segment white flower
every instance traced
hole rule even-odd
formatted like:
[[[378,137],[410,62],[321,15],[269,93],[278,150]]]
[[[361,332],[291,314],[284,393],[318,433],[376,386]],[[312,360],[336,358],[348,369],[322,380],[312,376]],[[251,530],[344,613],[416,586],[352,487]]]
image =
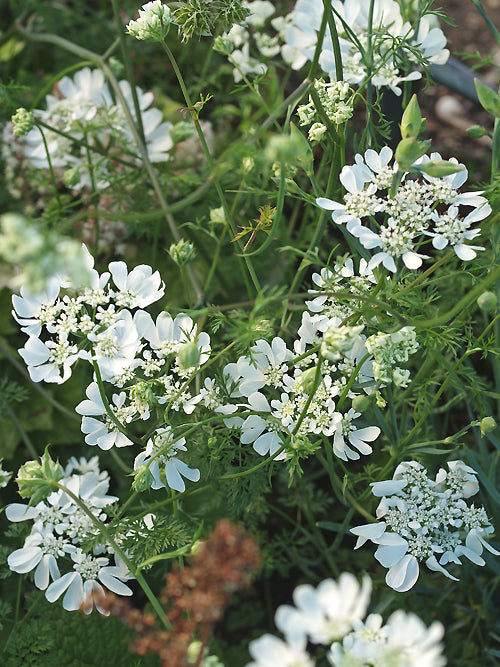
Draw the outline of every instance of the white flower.
[[[459,210],[457,206],[453,205],[449,207],[446,213],[440,214],[433,212],[431,217],[434,223],[434,231],[429,231],[425,233],[432,237],[432,243],[435,248],[439,250],[444,249],[450,243],[457,256],[464,261],[468,261],[475,258],[478,250],[484,250],[484,247],[466,245],[466,241],[470,241],[480,234],[480,229],[470,230],[469,228],[471,224],[487,217],[491,212],[491,207],[488,203],[472,210],[463,220],[459,216]]]
[[[443,567],[451,562],[461,565],[460,557],[464,556],[478,565],[485,565],[481,555],[483,547],[496,555],[500,555],[484,538],[494,531],[483,508],[468,507],[463,499],[476,492],[478,487],[472,469],[459,461],[451,462],[450,473],[440,470],[435,481],[428,478],[425,469],[415,461],[401,463],[396,469],[393,479],[371,484],[373,494],[382,498],[377,510],[377,517],[386,519],[382,522],[355,527],[350,531],[358,537],[355,548],[362,546],[368,539],[378,545],[374,556],[383,566],[389,568],[385,582],[398,592],[408,591],[415,583],[419,575],[419,561],[424,561],[430,570],[440,572],[450,579],[458,580]]]
[[[158,271],[153,272],[151,267],[147,265],[139,265],[135,267],[129,272],[124,261],[118,261],[109,263],[109,269],[113,280],[119,291],[114,293],[115,302],[119,306],[124,306],[128,308],[143,308],[153,303],[164,296],[165,286]]]
[[[86,435],[85,442],[90,445],[98,445],[102,450],[107,450],[114,446],[119,447],[129,446],[133,443],[125,434],[121,432],[113,421],[109,417],[98,387],[97,382],[92,382],[87,388],[86,393],[88,400],[84,400],[77,405],[75,409],[77,413],[83,416],[81,428]],[[124,425],[130,422],[134,416],[135,410],[129,406],[125,406],[126,393],[122,392],[118,394],[113,394],[110,408],[118,421]],[[103,416],[103,421],[94,418]]]
[[[345,205],[322,197],[316,199],[316,204],[321,208],[332,211],[332,220],[338,224],[346,223],[347,230],[354,234],[354,229],[361,224],[361,218],[373,215],[382,208],[382,202],[375,195],[377,187],[374,183],[370,183],[371,173],[365,166],[358,163],[351,166],[344,166],[340,174],[340,180],[348,192],[344,197]],[[365,187],[368,182],[369,186]]]
[[[333,440],[333,451],[335,455],[345,461],[349,459],[355,460],[359,459],[359,452],[364,455],[370,454],[373,451],[371,446],[367,443],[375,440],[380,435],[380,427],[373,426],[357,429],[351,422],[362,415],[351,408],[342,418],[337,424]],[[354,447],[357,451],[353,450],[347,445],[346,440]]]
[[[123,582],[131,578],[130,572],[122,565],[110,566],[108,557],[95,557],[79,550],[71,553],[71,557],[74,562],[73,571],[66,573],[48,587],[45,594],[47,601],[53,602],[60,598],[64,592],[63,608],[68,611],[74,611],[83,607],[86,613],[91,613],[92,607],[89,603],[93,601],[94,596],[104,596],[105,592],[102,585],[117,595],[132,596],[132,590]],[[99,604],[95,602],[97,608],[102,611]]]
[[[31,335],[23,348],[18,350],[20,355],[26,363],[31,379],[35,382],[46,381],[44,382],[63,384],[71,375],[71,367],[81,355],[77,346],[70,343],[65,335],[60,335],[57,341],[48,340],[45,344],[36,336]]]
[[[57,563],[57,557],[63,556],[71,551],[72,547],[68,540],[45,531],[30,533],[26,539],[23,547],[11,553],[8,557],[8,565],[12,571],[23,574],[27,573],[35,568],[34,582],[38,589],[45,590],[49,584],[50,578],[55,581],[61,576]]]
[[[307,584],[299,586],[294,590],[293,598],[295,606],[283,605],[278,608],[275,619],[277,628],[283,632],[290,643],[294,643],[307,637],[312,643],[327,645],[336,640],[341,638],[352,629],[357,620],[364,618],[370,600],[371,582],[369,578],[365,576],[361,588],[356,577],[349,573],[341,573],[338,582],[331,579],[323,580],[316,589]]]
[[[241,426],[241,443],[246,444],[253,443],[253,447],[257,453],[263,456],[267,455],[272,456],[281,448],[284,443],[279,423],[271,418],[271,407],[263,393],[255,392],[248,397],[248,408],[263,415],[269,414],[268,417],[252,414],[247,417]],[[283,460],[286,456],[286,452],[282,451],[274,460]]]
[[[185,491],[184,477],[194,482],[200,481],[200,470],[191,468],[176,456],[178,452],[187,452],[185,437],[174,440],[170,427],[164,427],[156,430],[154,437],[148,440],[145,451],[139,454],[134,460],[134,471],[146,466],[151,474],[153,479],[150,487],[155,490],[168,487],[180,492]]]
[[[275,337],[270,345],[266,340],[259,340],[251,347],[249,356],[239,360],[240,364],[239,393],[244,396],[248,397],[256,391],[267,385],[274,387],[280,387],[283,376],[288,369],[287,363],[293,358],[293,352],[286,347],[285,343],[280,337]]]
[[[171,354],[177,354],[183,345],[191,342],[195,342],[200,353],[198,365],[204,364],[210,356],[210,338],[206,332],[197,333],[197,326],[190,317],[182,313],[173,318],[166,312],[161,312],[155,323],[149,314],[144,311],[139,311],[134,315],[134,320],[141,338],[145,338],[159,357],[165,357]]]
[[[249,647],[249,652],[254,661],[246,665],[246,667],[314,667],[314,663],[305,650],[305,645],[296,645],[289,644],[278,638],[272,635],[266,634],[257,639],[250,642]]]
[[[25,288],[21,287],[20,296],[13,295],[12,300],[14,308],[12,312],[14,318],[18,323],[22,325],[21,330],[28,335],[39,336],[41,331],[42,325],[50,326],[54,322],[58,315],[61,307],[56,303],[59,293],[61,284],[59,278],[53,277],[46,284],[44,292],[37,294],[30,294]]]

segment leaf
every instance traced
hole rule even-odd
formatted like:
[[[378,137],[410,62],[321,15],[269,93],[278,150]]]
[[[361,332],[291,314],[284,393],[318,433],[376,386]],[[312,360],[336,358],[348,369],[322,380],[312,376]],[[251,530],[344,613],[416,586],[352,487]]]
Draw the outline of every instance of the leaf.
[[[483,83],[478,79],[474,79],[476,90],[482,107],[496,118],[500,118],[500,96],[492,89]]]

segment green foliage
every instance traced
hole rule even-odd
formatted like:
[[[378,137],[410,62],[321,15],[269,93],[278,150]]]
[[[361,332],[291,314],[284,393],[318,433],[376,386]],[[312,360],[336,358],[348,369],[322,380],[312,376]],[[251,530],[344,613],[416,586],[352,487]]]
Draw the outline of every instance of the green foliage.
[[[66,613],[60,605],[46,603],[42,593],[37,593],[33,600],[36,605],[31,617],[22,623],[13,636],[8,646],[4,663],[5,667],[57,667],[64,664],[73,667],[94,667],[98,665],[106,665],[110,667],[134,667],[139,664],[137,656],[128,651],[127,644],[132,641],[133,635],[119,619],[113,617],[105,618],[95,611],[87,617],[79,613]],[[154,667],[160,663],[155,656],[150,655],[141,659],[140,664],[149,667]]]

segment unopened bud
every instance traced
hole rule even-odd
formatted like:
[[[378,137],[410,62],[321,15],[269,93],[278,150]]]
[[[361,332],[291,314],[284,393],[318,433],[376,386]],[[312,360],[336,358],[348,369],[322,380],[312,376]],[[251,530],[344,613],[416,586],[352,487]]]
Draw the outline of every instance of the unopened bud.
[[[19,495],[24,498],[30,498],[30,504],[36,504],[45,498],[57,488],[57,483],[63,478],[63,472],[59,463],[52,460],[47,447],[40,461],[28,461],[20,468],[16,479],[19,489]]]
[[[12,117],[13,131],[14,136],[19,137],[27,135],[31,130],[34,127],[35,121],[34,113],[24,108],[18,108],[15,113]]]
[[[195,342],[190,342],[183,345],[180,349],[178,353],[178,361],[179,365],[182,370],[188,370],[194,367],[198,366],[200,359],[201,354],[199,349]]]
[[[217,52],[223,55],[227,56],[231,55],[234,49],[234,46],[230,39],[218,36],[213,40],[213,49]]]
[[[485,291],[479,296],[477,300],[477,304],[482,311],[486,313],[494,313],[497,309],[497,297],[493,292],[489,291]]]
[[[153,475],[150,471],[148,466],[140,466],[134,473],[134,480],[132,484],[133,489],[138,492],[142,492],[150,489],[154,481]]]
[[[489,416],[483,418],[480,423],[480,427],[481,435],[483,436],[487,433],[492,431],[496,429],[497,425],[496,422],[493,417]]]
[[[480,138],[484,136],[489,134],[487,130],[483,126],[477,125],[473,125],[467,129],[467,133],[471,138],[475,139]]]
[[[364,325],[356,326],[330,326],[325,333],[323,339],[321,346],[321,355],[331,361],[336,361],[342,358],[353,346],[359,339],[359,337],[364,328]]]
[[[368,409],[370,405],[370,400],[368,396],[364,395],[358,395],[353,398],[352,403],[352,408],[357,412],[361,413]]]
[[[303,372],[300,377],[300,381],[303,388],[304,392],[309,393],[313,390],[314,386],[314,382],[316,375],[316,367],[312,367]]]

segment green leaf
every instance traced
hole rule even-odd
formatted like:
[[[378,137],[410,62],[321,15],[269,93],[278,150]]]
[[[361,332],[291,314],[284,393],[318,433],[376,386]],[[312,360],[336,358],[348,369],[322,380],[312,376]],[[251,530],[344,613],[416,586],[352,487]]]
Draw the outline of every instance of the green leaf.
[[[482,107],[496,118],[500,118],[500,96],[488,86],[484,84],[478,79],[474,79],[476,90]]]

